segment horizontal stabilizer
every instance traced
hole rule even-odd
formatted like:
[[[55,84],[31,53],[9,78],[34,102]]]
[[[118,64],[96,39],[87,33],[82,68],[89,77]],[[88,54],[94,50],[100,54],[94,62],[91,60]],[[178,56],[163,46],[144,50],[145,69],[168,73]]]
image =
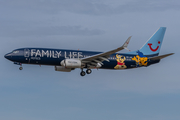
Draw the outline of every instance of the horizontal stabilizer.
[[[175,54],[173,53],[169,53],[171,54],[167,54],[159,56],[148,58],[151,60],[158,60],[169,56]]]

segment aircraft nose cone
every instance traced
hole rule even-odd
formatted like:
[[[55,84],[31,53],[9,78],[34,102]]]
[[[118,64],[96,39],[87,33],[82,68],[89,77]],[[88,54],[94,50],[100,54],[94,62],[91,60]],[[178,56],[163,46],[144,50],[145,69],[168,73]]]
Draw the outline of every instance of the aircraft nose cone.
[[[5,54],[4,57],[9,60],[11,59],[9,58],[13,57],[8,53],[9,54]]]
[[[4,56],[7,60],[7,54],[6,54]]]

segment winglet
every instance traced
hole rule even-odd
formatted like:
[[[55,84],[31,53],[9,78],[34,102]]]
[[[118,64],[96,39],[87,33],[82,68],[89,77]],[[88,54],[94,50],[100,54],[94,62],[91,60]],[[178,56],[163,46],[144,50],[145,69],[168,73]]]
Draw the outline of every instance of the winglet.
[[[127,49],[127,47],[129,43],[132,36],[130,36],[123,45],[122,47],[125,49],[129,50],[129,51],[131,50]]]

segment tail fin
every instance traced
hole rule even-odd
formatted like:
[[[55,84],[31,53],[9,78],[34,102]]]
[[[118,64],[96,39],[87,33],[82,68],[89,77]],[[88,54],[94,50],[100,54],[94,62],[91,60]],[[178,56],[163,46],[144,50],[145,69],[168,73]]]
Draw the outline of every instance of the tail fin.
[[[162,43],[166,29],[166,27],[160,27],[150,38],[142,47],[139,51],[141,52],[146,56],[157,56],[159,54]]]

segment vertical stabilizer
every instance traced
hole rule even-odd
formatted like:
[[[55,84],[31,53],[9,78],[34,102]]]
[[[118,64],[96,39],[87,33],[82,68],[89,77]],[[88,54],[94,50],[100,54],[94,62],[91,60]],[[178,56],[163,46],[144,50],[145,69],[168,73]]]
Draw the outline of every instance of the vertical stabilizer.
[[[163,40],[166,29],[166,27],[160,27],[150,38],[142,47],[139,51],[143,53],[143,54],[149,56],[147,55],[156,56],[159,54],[160,50]]]

